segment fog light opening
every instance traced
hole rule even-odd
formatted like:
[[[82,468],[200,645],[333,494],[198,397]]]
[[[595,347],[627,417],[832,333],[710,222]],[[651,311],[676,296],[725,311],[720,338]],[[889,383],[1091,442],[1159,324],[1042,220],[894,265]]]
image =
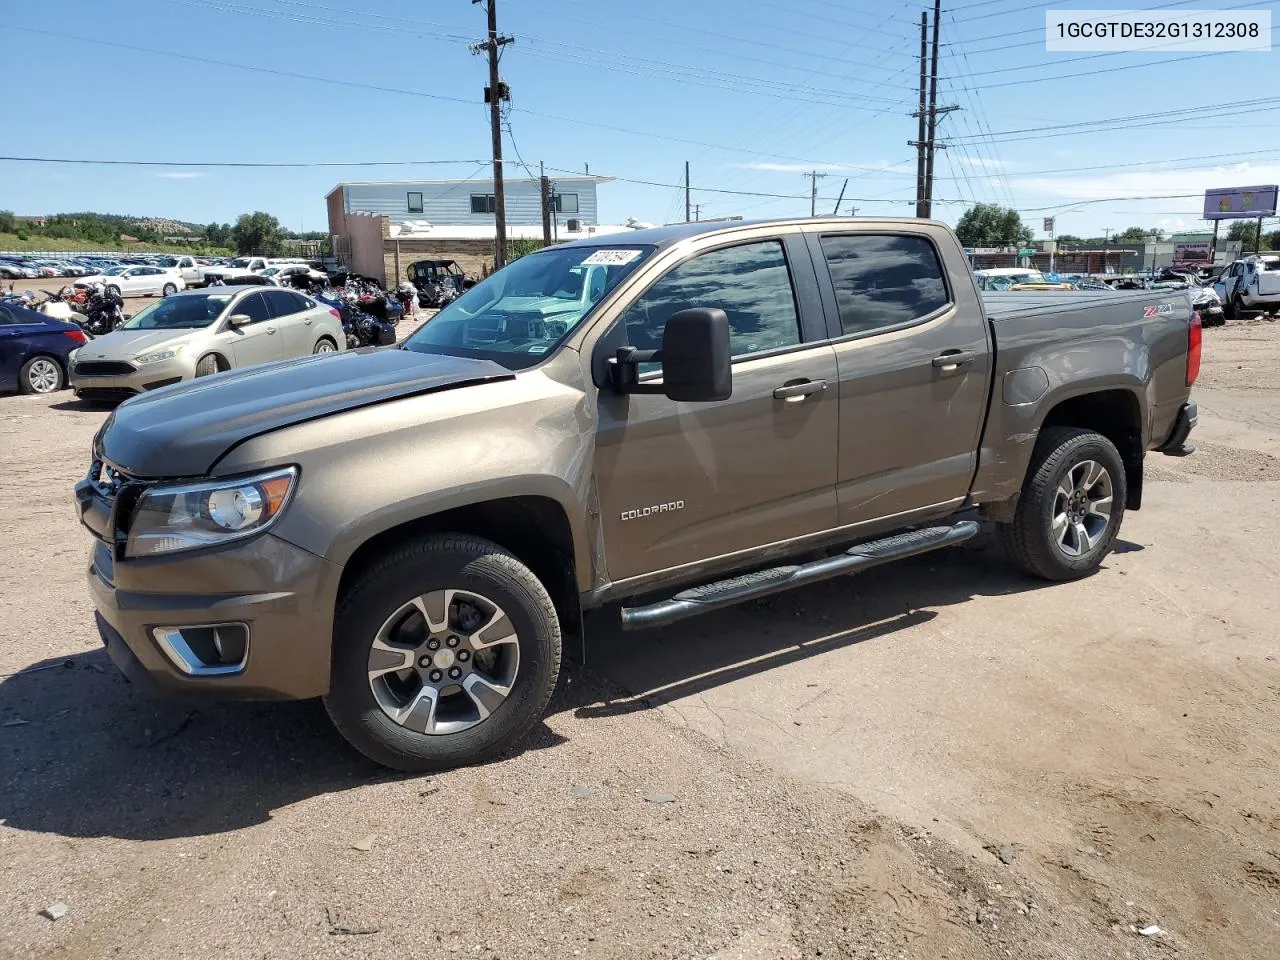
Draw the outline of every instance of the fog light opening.
[[[160,648],[174,665],[185,674],[196,676],[225,675],[241,672],[246,664],[249,629],[245,623],[225,623],[153,628],[152,634]]]

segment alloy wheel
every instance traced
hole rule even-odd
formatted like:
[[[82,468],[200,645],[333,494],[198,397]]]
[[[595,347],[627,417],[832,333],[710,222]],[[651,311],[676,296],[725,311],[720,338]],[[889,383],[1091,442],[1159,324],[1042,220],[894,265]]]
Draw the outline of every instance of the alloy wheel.
[[[1089,552],[1103,537],[1111,520],[1113,497],[1113,485],[1110,473],[1095,460],[1086,460],[1072,466],[1063,477],[1055,491],[1052,521],[1053,538],[1059,549],[1069,557],[1079,557]]]
[[[415,597],[392,613],[374,636],[368,659],[368,679],[373,696],[384,713],[397,724],[415,732],[430,735],[456,734],[482,723],[499,708],[511,692],[519,670],[519,641],[512,622],[498,605],[476,592],[447,588]]]
[[[28,371],[28,382],[35,393],[44,394],[51,393],[57,390],[61,379],[61,372],[57,365],[54,361],[43,358],[39,358],[32,363]]]
[[[325,339],[316,345],[315,353],[322,354],[336,352],[335,346]]]

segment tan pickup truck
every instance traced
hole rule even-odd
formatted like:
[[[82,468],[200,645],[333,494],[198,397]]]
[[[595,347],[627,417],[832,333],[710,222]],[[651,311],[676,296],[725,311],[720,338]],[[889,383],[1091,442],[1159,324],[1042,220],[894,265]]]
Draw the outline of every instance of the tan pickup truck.
[[[87,477],[75,487],[80,516],[94,537],[87,579],[111,659],[135,682],[169,694],[224,698],[323,698],[337,727],[360,751],[388,766],[414,771],[483,760],[511,747],[537,723],[556,685],[564,633],[579,630],[582,609],[618,604],[624,626],[649,627],[968,540],[983,519],[996,524],[1013,560],[1035,576],[1062,581],[1096,572],[1129,509],[1140,507],[1146,453],[1185,454],[1197,410],[1188,397],[1200,363],[1200,325],[1186,291],[998,293],[981,298],[957,240],[944,224],[921,220],[811,219],[779,222],[679,225],[559,245],[518,259],[450,304],[397,348],[319,356],[237,370],[142,394],[119,407],[96,436]]]

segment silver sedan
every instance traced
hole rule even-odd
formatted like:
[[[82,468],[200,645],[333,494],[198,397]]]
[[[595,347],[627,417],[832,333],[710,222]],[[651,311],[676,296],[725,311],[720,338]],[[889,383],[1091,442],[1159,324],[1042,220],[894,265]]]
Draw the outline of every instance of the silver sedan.
[[[235,368],[312,354],[345,350],[346,340],[338,312],[296,291],[255,287],[216,287],[175,294],[149,305],[115,331],[93,340],[71,354],[70,384],[78,396],[92,400],[120,400],[145,391]]]

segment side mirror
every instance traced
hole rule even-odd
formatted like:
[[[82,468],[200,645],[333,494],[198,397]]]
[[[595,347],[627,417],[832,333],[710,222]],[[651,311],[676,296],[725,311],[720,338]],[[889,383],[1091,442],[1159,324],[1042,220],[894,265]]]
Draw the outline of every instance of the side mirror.
[[[664,329],[662,350],[642,351],[632,347],[620,347],[611,363],[613,383],[620,392],[640,394],[663,394],[673,400],[685,402],[710,402],[726,400],[732,396],[732,376],[729,322],[724,310],[716,308],[692,308],[677,312],[668,321]],[[651,383],[639,383],[639,365],[658,361],[662,366],[662,380]]]
[[[233,314],[228,319],[228,325],[232,328],[236,328],[250,324],[253,320],[249,315],[243,314]]]

